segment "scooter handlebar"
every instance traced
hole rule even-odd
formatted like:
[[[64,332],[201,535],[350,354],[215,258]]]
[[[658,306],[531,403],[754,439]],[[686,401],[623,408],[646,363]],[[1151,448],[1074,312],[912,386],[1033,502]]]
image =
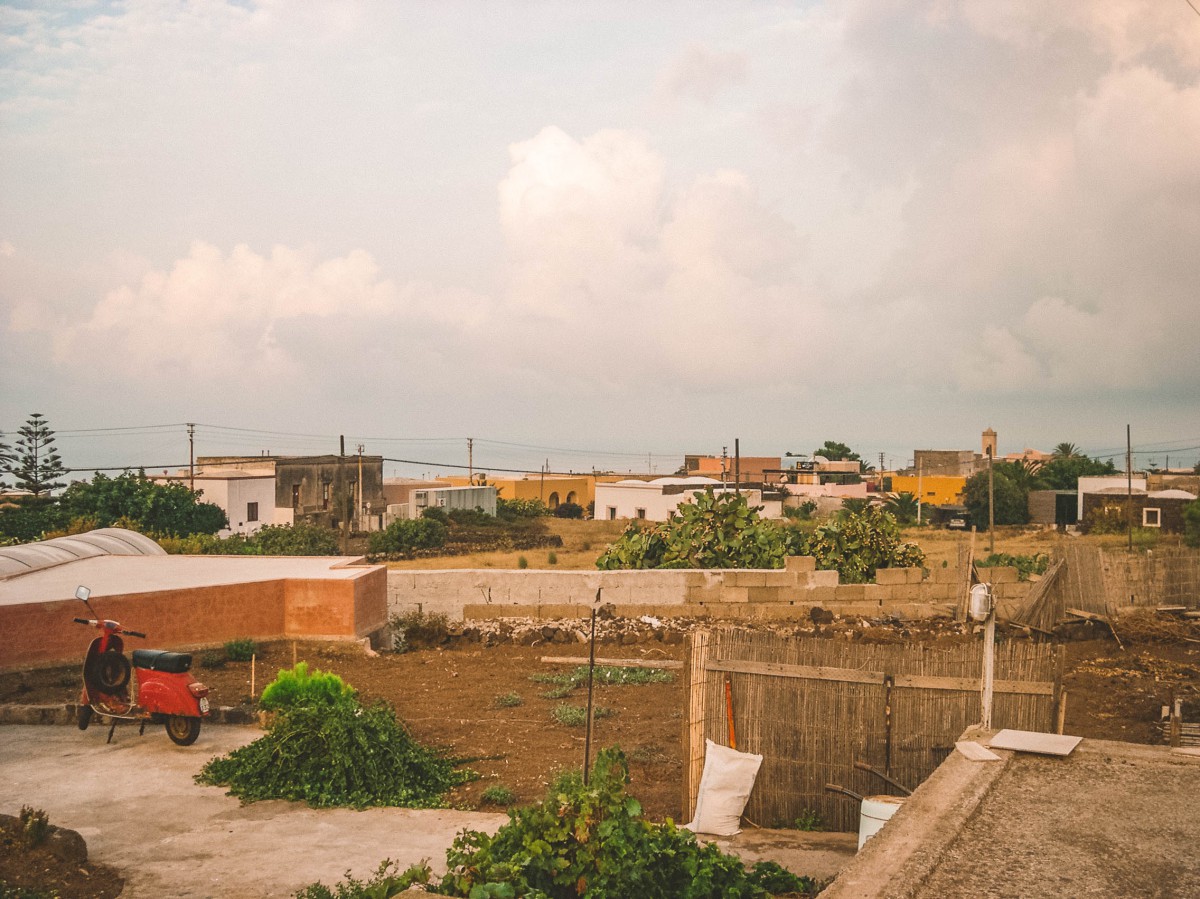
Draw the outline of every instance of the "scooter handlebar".
[[[142,638],[147,638],[145,633],[129,630],[124,630],[123,634],[130,636]]]
[[[92,623],[90,620],[76,617],[77,618],[73,618],[73,621],[80,624],[89,625]]]

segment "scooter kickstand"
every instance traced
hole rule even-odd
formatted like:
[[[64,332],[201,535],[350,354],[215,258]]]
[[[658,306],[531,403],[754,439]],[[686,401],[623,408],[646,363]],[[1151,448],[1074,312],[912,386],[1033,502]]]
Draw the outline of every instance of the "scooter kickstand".
[[[139,737],[144,735],[145,722],[144,720],[140,722],[139,731]]]
[[[114,718],[110,727],[106,744],[111,742],[115,729],[117,725],[117,719]]]

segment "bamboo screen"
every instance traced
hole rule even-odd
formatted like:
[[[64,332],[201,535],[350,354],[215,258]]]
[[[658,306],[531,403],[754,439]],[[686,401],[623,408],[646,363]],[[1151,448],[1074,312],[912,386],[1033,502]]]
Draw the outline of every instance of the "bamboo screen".
[[[730,745],[725,682],[730,679],[736,749],[765,756],[744,817],[762,827],[789,826],[804,813],[816,810],[828,830],[856,831],[859,805],[845,796],[824,791],[825,783],[835,783],[863,795],[897,794],[880,779],[853,767],[855,760],[864,761],[913,789],[943,761],[964,729],[982,718],[979,684],[982,662],[982,642],[949,646],[852,644],[841,640],[791,637],[769,633],[725,629],[692,634],[687,667],[689,702],[684,724],[684,806],[691,814],[703,764],[705,738]],[[996,646],[993,727],[1053,731],[1060,680],[1055,648],[1044,644],[1008,642]],[[910,685],[923,677],[937,687]],[[961,679],[957,687],[947,689],[947,678]],[[747,673],[747,666],[774,673]]]

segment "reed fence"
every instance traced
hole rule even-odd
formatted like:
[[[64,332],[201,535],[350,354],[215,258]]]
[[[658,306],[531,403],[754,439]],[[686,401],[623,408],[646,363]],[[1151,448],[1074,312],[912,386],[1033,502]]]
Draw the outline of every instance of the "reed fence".
[[[981,642],[951,645],[872,645],[733,629],[693,632],[687,651],[688,704],[684,724],[684,805],[690,819],[704,762],[704,739],[730,746],[730,722],[738,750],[764,755],[764,760],[744,816],[763,827],[790,825],[803,815],[817,813],[828,830],[857,830],[858,805],[823,788],[833,782],[864,795],[896,794],[881,779],[853,767],[856,760],[864,761],[913,789],[943,761],[964,729],[981,719]],[[1061,695],[1061,653],[1054,646],[1020,641],[996,646],[993,727],[1053,731]]]

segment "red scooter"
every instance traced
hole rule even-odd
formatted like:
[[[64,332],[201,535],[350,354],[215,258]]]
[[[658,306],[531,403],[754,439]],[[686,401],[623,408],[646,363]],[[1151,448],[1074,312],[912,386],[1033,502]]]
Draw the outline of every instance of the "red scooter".
[[[190,654],[153,650],[136,649],[132,653],[132,666],[123,651],[123,636],[145,638],[146,634],[125,628],[116,621],[100,619],[88,602],[91,590],[81,585],[75,593],[94,617],[90,619],[74,618],[74,622],[97,628],[101,632],[90,644],[85,659],[77,722],[80,730],[86,730],[95,713],[112,718],[108,739],[110,743],[118,720],[136,720],[141,722],[139,733],[144,733],[146,721],[165,724],[166,733],[174,743],[183,746],[194,744],[199,734],[202,718],[209,715],[208,688],[189,675],[192,659]]]

